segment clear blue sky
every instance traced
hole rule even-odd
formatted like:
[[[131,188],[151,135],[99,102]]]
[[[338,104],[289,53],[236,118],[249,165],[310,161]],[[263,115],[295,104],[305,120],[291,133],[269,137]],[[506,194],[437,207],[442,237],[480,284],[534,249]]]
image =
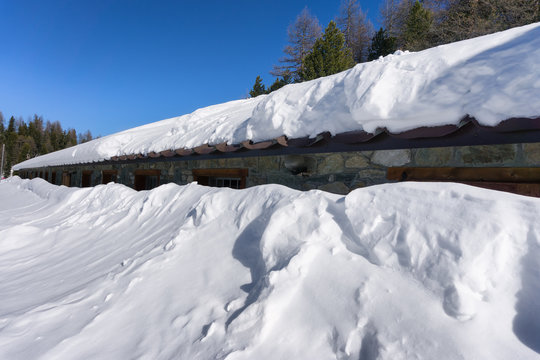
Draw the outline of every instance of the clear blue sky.
[[[258,74],[268,86],[273,79],[268,73],[282,55],[282,49],[287,43],[287,29],[306,4],[324,28],[338,13],[340,0],[299,1],[295,0],[214,0],[201,1],[99,0],[88,1],[68,0],[0,0],[0,109],[6,119],[10,116],[21,116],[26,120],[35,113],[43,116],[45,120],[60,121],[64,128],[74,128],[79,132],[89,129],[93,135],[105,135],[143,124],[188,113],[201,107],[246,97]],[[376,26],[379,19],[379,0],[360,1],[362,8]]]

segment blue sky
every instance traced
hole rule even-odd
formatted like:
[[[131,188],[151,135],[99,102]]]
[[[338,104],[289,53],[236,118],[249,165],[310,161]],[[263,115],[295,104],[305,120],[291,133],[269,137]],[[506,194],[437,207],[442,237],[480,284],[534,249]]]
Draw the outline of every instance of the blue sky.
[[[258,74],[268,86],[274,78],[268,73],[282,55],[282,49],[287,43],[287,27],[306,5],[319,20],[324,28],[338,13],[341,0],[300,1],[293,0],[243,1],[157,1],[119,0],[115,1],[41,0],[0,0],[0,109],[6,119],[11,115],[21,116],[26,120],[35,113],[51,121],[59,120],[64,128],[75,128],[79,133],[88,129],[95,135],[105,135],[143,124],[188,113],[201,107],[246,97]],[[362,7],[376,27],[379,19],[379,0],[359,1]]]

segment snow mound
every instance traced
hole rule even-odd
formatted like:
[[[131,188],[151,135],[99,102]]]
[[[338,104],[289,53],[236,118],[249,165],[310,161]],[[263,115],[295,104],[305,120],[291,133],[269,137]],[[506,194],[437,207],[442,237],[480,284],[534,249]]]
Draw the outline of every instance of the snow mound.
[[[285,135],[290,138],[311,137],[327,131],[333,134],[356,130],[374,133],[379,128],[385,128],[394,134],[424,126],[456,125],[467,115],[474,117],[483,125],[494,126],[504,120],[516,117],[539,117],[540,111],[540,22],[494,34],[441,46],[415,53],[399,52],[368,63],[359,64],[353,68],[338,74],[298,84],[288,85],[268,95],[211,106],[186,115],[153,123],[111,135],[67,149],[28,160],[15,166],[15,170],[36,167],[102,161],[117,156],[196,147],[203,144],[238,143],[246,140],[261,141]]]
[[[0,183],[0,292],[0,358],[13,359],[363,359],[537,359],[540,352],[540,243],[540,200],[454,184],[418,183],[384,185],[357,190],[344,197],[318,191],[298,192],[275,184],[239,190],[168,184],[150,191],[136,192],[122,185],[112,184],[83,189],[53,186],[40,179],[28,180],[13,178]]]

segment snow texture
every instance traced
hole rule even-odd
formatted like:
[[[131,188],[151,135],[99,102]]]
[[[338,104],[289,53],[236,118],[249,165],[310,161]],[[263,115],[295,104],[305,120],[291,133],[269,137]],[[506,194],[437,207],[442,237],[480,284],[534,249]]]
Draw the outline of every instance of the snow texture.
[[[539,359],[540,350],[540,241],[540,200],[456,184],[422,183],[390,184],[355,190],[345,197],[318,191],[300,192],[274,184],[242,190],[222,189],[199,186],[167,184],[153,190],[138,192],[114,183],[83,189],[54,186],[40,179],[24,180],[16,177],[0,182],[0,359],[324,359]]]
[[[356,130],[374,133],[381,127],[397,133],[423,126],[457,125],[464,116],[470,115],[484,125],[493,126],[504,120],[514,117],[538,117],[540,113],[540,22],[494,34],[441,46],[415,53],[401,52],[367,63],[359,64],[353,68],[338,74],[302,83],[289,85],[270,94],[251,99],[234,101],[197,110],[190,114],[153,123],[121,132],[70,148],[28,160],[14,166],[15,170],[36,167],[104,161],[117,156],[196,147],[203,144],[238,143],[246,140],[261,141],[285,135],[290,138],[311,137],[327,131],[333,134]]]

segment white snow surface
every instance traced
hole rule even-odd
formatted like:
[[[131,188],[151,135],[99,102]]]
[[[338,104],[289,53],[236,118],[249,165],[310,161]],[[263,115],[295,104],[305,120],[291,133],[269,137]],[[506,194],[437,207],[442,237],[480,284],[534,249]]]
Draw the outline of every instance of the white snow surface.
[[[274,184],[242,190],[220,189],[200,186],[167,184],[150,191],[138,192],[114,183],[83,189],[54,186],[40,179],[25,180],[15,177],[0,183],[0,359],[298,359],[539,359],[540,350],[540,200],[456,184],[422,183],[389,184],[356,190],[344,197],[318,191],[300,192]]]
[[[416,53],[401,52],[367,63],[358,64],[353,68],[338,74],[302,83],[288,85],[268,95],[211,106],[183,116],[160,121],[121,132],[70,148],[31,159],[14,166],[15,170],[27,168],[102,161],[117,156],[196,147],[203,144],[238,143],[246,140],[263,141],[284,135],[293,138],[316,135],[327,131],[333,134],[356,130],[372,133],[384,127],[394,134],[422,126],[434,126],[458,124],[465,115],[474,116],[482,125],[493,126],[511,117],[539,117],[540,111],[540,22],[502,32],[441,46]]]

